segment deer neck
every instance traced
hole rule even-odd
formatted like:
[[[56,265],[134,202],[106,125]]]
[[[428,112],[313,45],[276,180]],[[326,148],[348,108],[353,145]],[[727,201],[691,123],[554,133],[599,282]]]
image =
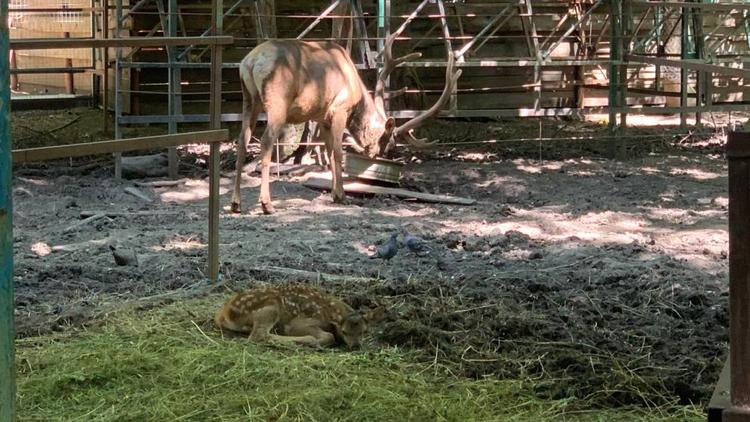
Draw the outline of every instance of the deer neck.
[[[368,94],[367,89],[363,84],[362,89],[363,95],[353,108],[348,128],[350,132],[358,142],[368,142],[364,139],[368,126],[369,128],[373,121],[383,114],[378,108],[371,96]]]

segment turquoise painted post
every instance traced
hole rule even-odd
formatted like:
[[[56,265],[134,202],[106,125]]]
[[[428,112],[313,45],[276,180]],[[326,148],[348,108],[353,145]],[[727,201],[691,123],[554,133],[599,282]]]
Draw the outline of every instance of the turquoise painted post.
[[[384,44],[385,32],[385,0],[378,0],[378,6],[377,29],[377,35],[378,39],[377,44],[379,52],[382,50]]]
[[[13,288],[13,246],[12,223],[11,164],[11,146],[9,122],[10,118],[9,48],[8,15],[8,0],[0,0],[0,421],[13,421],[15,417],[15,374],[14,351],[14,330],[13,311],[14,307]]]

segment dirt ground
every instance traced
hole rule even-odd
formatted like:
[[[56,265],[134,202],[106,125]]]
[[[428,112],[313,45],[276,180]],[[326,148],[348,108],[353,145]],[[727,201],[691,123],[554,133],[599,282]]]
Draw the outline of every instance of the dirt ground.
[[[221,218],[221,272],[230,287],[296,279],[279,275],[273,267],[323,273],[320,285],[347,298],[354,306],[387,305],[390,314],[375,336],[375,343],[424,350],[425,361],[449,362],[458,375],[534,378],[540,395],[550,397],[585,396],[598,406],[707,402],[726,356],[728,336],[727,169],[719,141],[687,143],[674,129],[654,128],[630,132],[627,161],[603,159],[603,126],[577,122],[547,121],[542,131],[557,141],[455,146],[416,156],[409,155],[403,185],[413,189],[475,198],[476,206],[417,203],[384,197],[353,197],[347,205],[332,204],[329,194],[303,188],[300,177],[282,177],[271,184],[277,215],[261,216],[256,205],[259,186],[257,174],[244,177],[242,215],[223,212]],[[121,303],[192,286],[204,279],[207,255],[207,185],[204,148],[183,149],[183,183],[172,187],[139,189],[156,199],[150,204],[123,191],[134,182],[113,180],[107,157],[91,167],[86,159],[16,167],[14,181],[16,324],[21,337],[83,324]],[[444,122],[431,127],[432,136],[452,143],[537,136],[537,121]],[[422,257],[402,251],[390,262],[368,259],[373,247],[402,227],[428,240],[433,250]],[[140,266],[116,266],[109,245],[136,250]],[[130,213],[65,230],[79,220],[83,210]],[[234,153],[226,150],[221,203],[228,206]],[[35,114],[16,113],[12,119],[15,134],[21,125],[33,127]],[[72,136],[56,130],[54,138],[67,139],[82,131],[72,124]],[[566,136],[594,136],[594,141],[565,141]]]

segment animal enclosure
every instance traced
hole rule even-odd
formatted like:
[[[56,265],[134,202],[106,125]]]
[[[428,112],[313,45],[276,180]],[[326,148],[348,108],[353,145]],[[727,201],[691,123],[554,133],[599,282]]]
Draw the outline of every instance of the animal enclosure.
[[[89,17],[90,37],[81,32],[67,40],[11,39],[18,85],[50,90],[65,88],[70,74],[86,79],[101,108],[13,113],[13,247],[20,414],[33,421],[60,415],[84,418],[101,408],[103,419],[233,418],[310,418],[328,414],[384,417],[391,408],[417,419],[410,407],[414,400],[429,398],[436,418],[457,419],[456,408],[483,420],[535,407],[528,419],[697,420],[719,417],[730,406],[729,341],[735,356],[732,395],[747,393],[736,369],[742,332],[730,338],[727,326],[743,319],[729,310],[728,167],[723,150],[728,132],[747,122],[748,5],[741,3],[623,1],[289,1],[102,1],[38,10],[43,6],[17,3],[15,11],[56,18],[64,8]],[[463,72],[439,119],[420,129],[419,135],[439,142],[429,150],[397,146],[401,190],[423,197],[461,197],[460,205],[350,191],[346,205],[332,203],[329,191],[309,188],[325,169],[312,163],[283,175],[279,164],[271,186],[277,215],[261,216],[255,206],[261,180],[252,165],[237,170],[246,213],[228,213],[236,154],[225,140],[236,138],[241,108],[238,62],[264,39],[335,40],[348,50],[368,88],[374,88],[385,39],[400,29],[394,54],[421,51],[423,58],[397,68],[388,82],[388,114],[404,121],[433,103],[444,87],[448,53]],[[288,283],[309,285],[335,295],[358,311],[385,307],[386,314],[357,351],[321,351],[246,344],[217,330],[211,318],[233,291]],[[123,179],[120,157],[87,157],[150,147],[173,149],[153,162],[166,163],[165,178]],[[29,57],[58,45],[56,76],[44,80]],[[418,254],[383,244],[405,230],[423,238],[429,247]],[[281,379],[313,374],[289,391],[267,381],[274,369],[285,372]],[[223,392],[226,385],[231,399],[219,404],[209,399],[187,410],[183,398]],[[396,394],[372,393],[371,379],[401,383]],[[186,382],[161,389],[143,384],[144,374]],[[330,369],[343,356],[368,366]],[[346,387],[335,383],[361,377],[368,381]],[[61,392],[61,406],[51,404],[50,392]],[[208,383],[193,375],[224,374]],[[320,384],[330,397],[312,397]],[[336,334],[315,337],[328,346]],[[518,383],[508,389],[491,388],[505,382]],[[204,140],[211,146],[183,145]]]

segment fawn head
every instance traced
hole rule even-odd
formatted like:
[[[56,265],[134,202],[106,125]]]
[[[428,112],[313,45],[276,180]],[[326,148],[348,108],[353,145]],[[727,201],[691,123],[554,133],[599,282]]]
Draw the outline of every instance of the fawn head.
[[[346,344],[350,349],[359,347],[361,339],[369,330],[374,324],[382,320],[385,316],[385,311],[382,306],[366,312],[355,311],[344,317],[340,323],[334,323],[336,330],[336,336]]]

